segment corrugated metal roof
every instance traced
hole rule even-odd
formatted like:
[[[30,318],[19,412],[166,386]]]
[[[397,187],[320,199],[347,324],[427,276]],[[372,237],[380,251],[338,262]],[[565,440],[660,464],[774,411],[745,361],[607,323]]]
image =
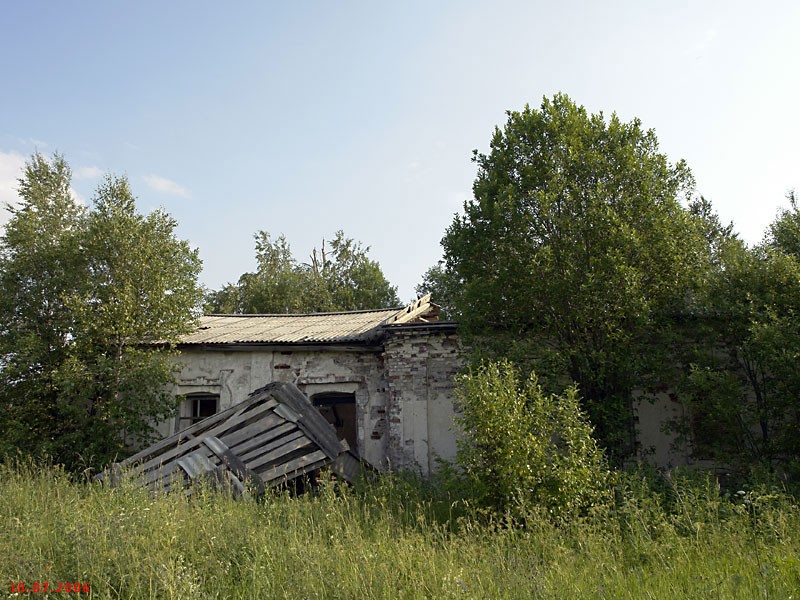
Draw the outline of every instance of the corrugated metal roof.
[[[425,318],[438,319],[438,306],[431,304],[429,294],[404,307],[373,310],[326,313],[251,315],[208,315],[201,318],[199,327],[195,332],[182,337],[179,344],[303,344],[365,342],[379,337],[381,326],[406,323]]]
[[[199,330],[183,337],[179,343],[186,344],[270,343],[300,344],[305,343],[333,343],[366,341],[375,336],[379,327],[405,309],[392,308],[383,310],[331,313],[272,315],[212,315],[201,317]]]

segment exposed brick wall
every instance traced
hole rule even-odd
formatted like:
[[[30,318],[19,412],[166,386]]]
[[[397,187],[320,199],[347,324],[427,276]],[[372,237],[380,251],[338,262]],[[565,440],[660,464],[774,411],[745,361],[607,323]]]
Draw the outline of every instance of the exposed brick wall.
[[[436,458],[452,458],[455,451],[456,430],[452,421],[453,411],[453,377],[463,364],[459,356],[459,345],[454,331],[429,330],[417,328],[392,329],[384,344],[384,359],[387,387],[386,433],[388,437],[387,454],[392,468],[417,470],[425,475],[436,468]]]
[[[385,338],[382,351],[378,348],[344,351],[327,349],[294,351],[260,348],[238,351],[186,347],[178,360],[183,364],[174,394],[205,392],[220,394],[220,411],[244,399],[252,391],[273,381],[292,382],[308,395],[335,392],[353,394],[356,402],[356,426],[359,454],[378,468],[413,469],[427,475],[436,466],[436,457],[451,458],[455,451],[455,432],[452,425],[452,378],[461,366],[454,329],[407,327],[399,326],[390,328]],[[171,433],[176,426],[174,422],[163,426],[163,434]]]

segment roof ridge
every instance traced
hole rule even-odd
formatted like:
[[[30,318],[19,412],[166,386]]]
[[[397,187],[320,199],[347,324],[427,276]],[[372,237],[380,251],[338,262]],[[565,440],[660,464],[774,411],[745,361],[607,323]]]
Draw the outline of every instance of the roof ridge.
[[[290,314],[218,314],[206,315],[199,319],[198,328],[193,332],[181,337],[180,345],[202,344],[271,343],[317,343],[366,342],[384,336],[384,325],[409,322],[424,312],[430,305],[430,296],[426,295],[405,307],[394,307],[368,310]]]
[[[294,317],[317,316],[324,316],[373,313],[384,312],[398,312],[407,308],[405,305],[398,307],[391,307],[379,309],[372,309],[343,311],[300,313],[245,313],[241,314],[225,313],[213,313],[202,315],[204,317],[235,317],[239,318],[246,317]]]

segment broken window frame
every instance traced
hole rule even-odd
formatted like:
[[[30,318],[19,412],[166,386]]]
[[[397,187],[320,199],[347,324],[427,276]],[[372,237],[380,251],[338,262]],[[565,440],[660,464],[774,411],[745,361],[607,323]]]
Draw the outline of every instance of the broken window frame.
[[[220,395],[215,393],[207,392],[195,392],[186,395],[181,405],[181,409],[179,429],[181,429],[194,424],[219,412],[220,408]],[[207,412],[211,402],[213,402],[213,412]]]

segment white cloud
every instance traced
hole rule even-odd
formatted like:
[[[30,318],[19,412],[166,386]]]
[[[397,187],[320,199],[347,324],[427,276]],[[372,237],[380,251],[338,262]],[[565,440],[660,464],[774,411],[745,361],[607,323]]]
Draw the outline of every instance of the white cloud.
[[[152,189],[158,192],[185,198],[189,198],[190,194],[188,190],[172,180],[156,175],[148,175],[143,177],[146,184]]]
[[[87,206],[87,202],[86,201],[78,192],[74,187],[70,186],[70,192],[72,196],[75,203]]]
[[[10,217],[10,213],[5,209],[6,203],[16,205],[18,197],[17,191],[18,183],[18,179],[22,176],[26,161],[26,157],[21,154],[14,152],[0,152],[0,227],[3,227]]]
[[[73,172],[74,179],[78,180],[91,179],[95,179],[101,177],[103,174],[103,170],[98,167],[94,166],[88,166],[86,167],[81,167],[77,169]]]
[[[700,58],[715,45],[718,36],[718,32],[716,28],[711,28],[706,30],[702,39],[692,46],[688,47],[684,54],[687,55],[692,55],[698,58]]]
[[[34,148],[37,152],[49,147],[49,145],[46,141],[40,140],[33,138],[17,138],[18,143],[25,146],[29,146]]]

